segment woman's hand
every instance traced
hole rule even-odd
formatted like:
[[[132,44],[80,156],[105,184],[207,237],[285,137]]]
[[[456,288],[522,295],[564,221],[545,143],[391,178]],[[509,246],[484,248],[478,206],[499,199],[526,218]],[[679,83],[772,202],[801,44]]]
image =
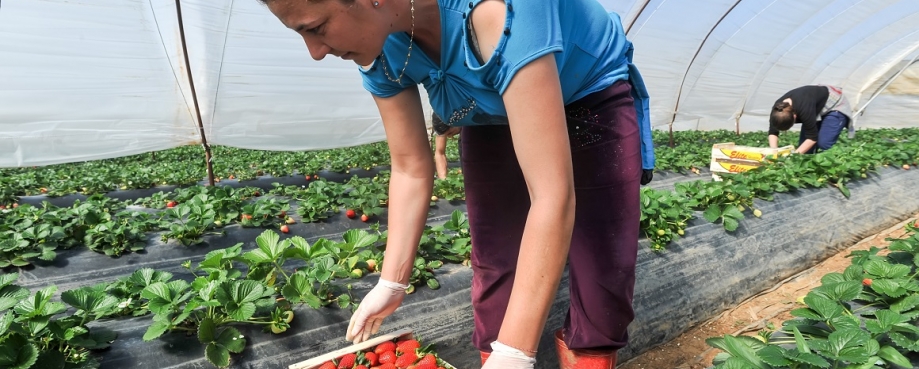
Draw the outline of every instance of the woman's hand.
[[[525,354],[521,351],[495,341],[491,344],[493,351],[481,369],[533,369],[535,365],[536,359]]]
[[[376,285],[363,299],[355,312],[352,316],[346,335],[346,339],[356,344],[367,340],[372,335],[378,332],[383,320],[394,312],[401,304],[405,296],[405,291],[409,286],[385,280],[381,278]]]

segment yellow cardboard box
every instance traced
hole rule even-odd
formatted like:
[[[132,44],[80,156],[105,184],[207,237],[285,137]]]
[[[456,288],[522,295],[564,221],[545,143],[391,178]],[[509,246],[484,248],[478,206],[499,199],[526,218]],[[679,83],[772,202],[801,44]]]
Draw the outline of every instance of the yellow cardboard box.
[[[787,146],[775,149],[743,146],[735,145],[732,141],[728,143],[720,143],[713,145],[712,152],[712,159],[713,163],[717,159],[728,160],[761,161],[766,157],[770,155],[777,154],[783,156],[790,154],[794,147],[792,146]]]
[[[775,149],[743,146],[739,146],[729,141],[729,143],[721,143],[713,145],[710,167],[714,180],[720,181],[721,177],[716,173],[741,173],[759,167],[765,158],[772,155],[785,156],[790,154],[794,148],[793,146],[787,146]]]

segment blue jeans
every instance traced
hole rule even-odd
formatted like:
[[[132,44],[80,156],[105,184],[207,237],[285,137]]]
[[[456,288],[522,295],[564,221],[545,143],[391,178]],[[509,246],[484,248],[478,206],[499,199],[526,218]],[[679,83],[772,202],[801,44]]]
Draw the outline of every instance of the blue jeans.
[[[832,147],[838,140],[839,136],[847,126],[849,119],[847,116],[837,111],[832,111],[822,117],[822,120],[817,122],[818,130],[818,137],[817,142],[806,154],[813,154],[819,151],[825,151]],[[802,131],[799,141],[799,146],[806,140]]]

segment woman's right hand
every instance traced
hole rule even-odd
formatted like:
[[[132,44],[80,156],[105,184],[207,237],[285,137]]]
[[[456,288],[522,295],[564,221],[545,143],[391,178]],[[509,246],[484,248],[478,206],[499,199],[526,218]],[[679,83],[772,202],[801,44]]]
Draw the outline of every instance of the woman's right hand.
[[[351,318],[348,329],[346,333],[346,339],[356,344],[367,340],[372,335],[378,332],[383,320],[394,312],[401,304],[405,296],[405,291],[409,286],[386,280],[381,278],[377,284],[364,298]]]

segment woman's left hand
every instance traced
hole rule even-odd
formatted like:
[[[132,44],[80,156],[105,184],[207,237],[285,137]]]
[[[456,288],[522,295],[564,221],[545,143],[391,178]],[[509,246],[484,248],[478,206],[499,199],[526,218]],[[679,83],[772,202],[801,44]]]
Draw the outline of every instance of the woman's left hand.
[[[534,369],[536,359],[528,356],[521,351],[496,341],[491,344],[493,351],[481,369]]]

